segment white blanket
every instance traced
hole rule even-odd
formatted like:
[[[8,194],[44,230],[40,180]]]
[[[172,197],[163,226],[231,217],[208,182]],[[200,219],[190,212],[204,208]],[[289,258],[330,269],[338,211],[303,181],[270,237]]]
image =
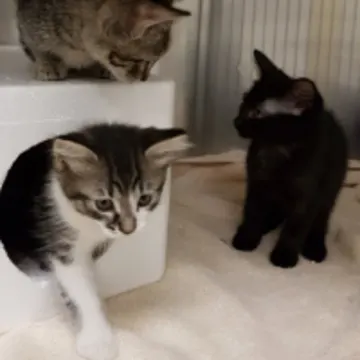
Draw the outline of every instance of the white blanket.
[[[244,175],[240,164],[209,167],[199,166],[174,169],[177,176],[174,182],[170,228],[168,267],[164,278],[160,282],[114,298],[107,303],[109,317],[116,328],[120,347],[119,360],[333,360],[360,360],[360,277],[356,263],[350,260],[348,254],[342,255],[333,242],[347,234],[347,239],[355,238],[346,229],[338,230],[346,217],[351,229],[355,228],[356,216],[360,217],[360,206],[355,204],[353,190],[345,190],[335,218],[329,239],[331,246],[329,259],[321,265],[310,263],[304,260],[293,271],[273,268],[267,259],[271,243],[271,238],[257,251],[251,254],[237,253],[226,244],[233,234],[240,214],[244,188],[243,183]],[[63,319],[59,317],[5,334],[0,339],[0,360],[80,360],[74,350],[74,338]],[[346,215],[347,207],[351,206],[351,215]]]

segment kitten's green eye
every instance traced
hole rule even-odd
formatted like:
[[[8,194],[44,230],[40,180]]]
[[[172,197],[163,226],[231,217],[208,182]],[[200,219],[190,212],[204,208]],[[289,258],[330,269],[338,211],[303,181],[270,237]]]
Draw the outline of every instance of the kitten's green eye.
[[[138,206],[140,207],[144,207],[148,206],[151,202],[152,200],[152,196],[150,195],[146,195],[146,194],[141,196],[138,202]]]
[[[113,203],[111,199],[100,199],[95,201],[95,204],[98,210],[103,211],[109,211],[113,210]]]

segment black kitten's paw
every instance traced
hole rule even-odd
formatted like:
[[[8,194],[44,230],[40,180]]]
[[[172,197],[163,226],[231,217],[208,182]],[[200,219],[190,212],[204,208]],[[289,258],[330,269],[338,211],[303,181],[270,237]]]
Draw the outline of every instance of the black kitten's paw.
[[[307,242],[304,247],[302,253],[302,254],[306,259],[319,263],[323,262],[326,259],[327,255],[327,250],[324,244],[320,244],[309,242]]]
[[[244,231],[242,227],[240,227],[237,232],[232,241],[232,244],[234,248],[241,251],[250,252],[255,250],[258,246],[261,240],[261,238],[256,237],[252,237]]]
[[[275,247],[271,254],[270,259],[271,262],[274,266],[284,268],[292,268],[296,266],[298,262],[299,258],[299,255],[295,252],[291,250],[287,249],[283,247]]]

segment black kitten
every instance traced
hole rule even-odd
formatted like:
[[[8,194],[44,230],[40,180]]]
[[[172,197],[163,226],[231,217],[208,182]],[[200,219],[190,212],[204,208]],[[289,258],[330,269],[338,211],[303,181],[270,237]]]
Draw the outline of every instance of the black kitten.
[[[325,241],[330,216],[345,176],[347,165],[347,145],[344,133],[332,113],[325,109],[322,97],[313,81],[306,78],[291,78],[273,64],[262,52],[254,50],[255,61],[260,71],[260,77],[244,96],[237,116],[234,122],[239,135],[252,140],[247,155],[247,191],[242,224],[239,227],[233,241],[233,245],[237,250],[252,251],[258,246],[263,236],[282,225],[279,239],[271,255],[271,262],[276,266],[287,268],[293,267],[297,264],[300,253],[309,260],[321,263],[327,256]]]

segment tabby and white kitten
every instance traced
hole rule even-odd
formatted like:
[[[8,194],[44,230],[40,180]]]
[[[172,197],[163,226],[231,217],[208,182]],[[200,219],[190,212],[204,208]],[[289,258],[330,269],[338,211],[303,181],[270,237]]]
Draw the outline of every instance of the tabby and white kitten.
[[[8,171],[0,193],[0,238],[9,257],[18,268],[31,276],[34,271],[42,271],[54,276],[63,291],[77,310],[81,325],[77,340],[77,349],[79,354],[91,360],[110,360],[116,356],[117,348],[110,326],[105,316],[93,281],[92,262],[102,255],[117,237],[133,233],[144,223],[146,214],[155,209],[159,203],[166,178],[167,168],[175,160],[182,156],[190,145],[184,130],[175,128],[166,129],[140,128],[123,125],[100,124],[85,128],[79,131],[43,141],[20,154]]]
[[[17,18],[20,40],[25,52],[33,61],[35,68],[36,78],[40,80],[59,80],[67,78],[73,72],[77,73],[82,72],[100,77],[110,77],[122,81],[144,80],[148,78],[151,68],[167,51],[170,45],[170,36],[172,26],[177,19],[191,14],[187,11],[172,7],[172,0],[21,0],[17,0]]]

